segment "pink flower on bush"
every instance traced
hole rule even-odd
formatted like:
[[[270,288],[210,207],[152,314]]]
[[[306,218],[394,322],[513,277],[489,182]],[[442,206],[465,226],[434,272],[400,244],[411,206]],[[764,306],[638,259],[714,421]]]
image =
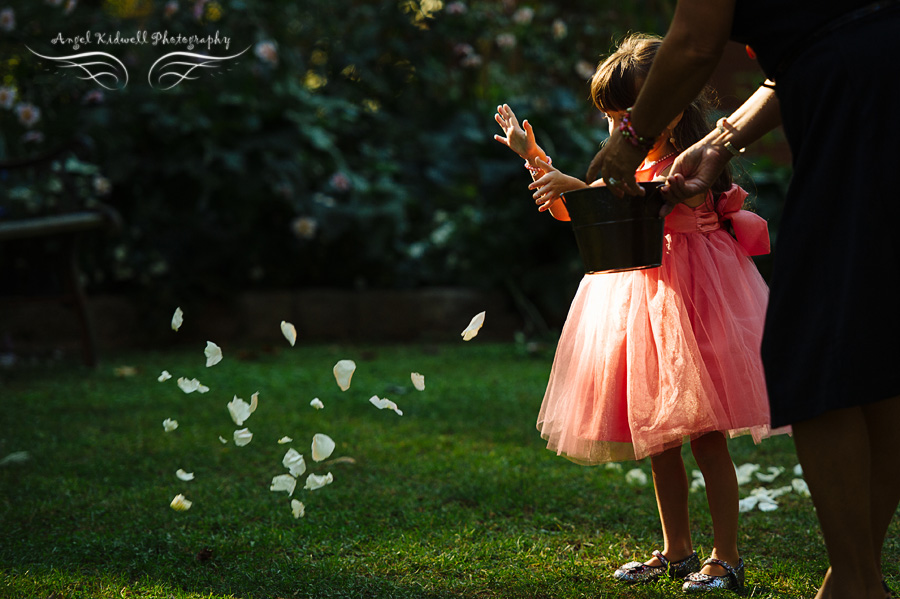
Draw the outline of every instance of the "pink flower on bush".
[[[259,59],[272,65],[277,65],[278,61],[278,52],[276,44],[271,41],[259,41],[254,48],[254,53]]]
[[[318,226],[318,222],[314,218],[305,216],[294,219],[291,225],[291,228],[295,236],[300,239],[312,239],[316,234]]]
[[[515,35],[508,33],[503,33],[496,36],[496,43],[498,47],[505,49],[510,49],[515,47],[517,42]]]
[[[447,14],[454,15],[461,15],[466,13],[468,9],[465,3],[459,1],[455,1],[450,3],[446,6],[446,10]]]
[[[0,89],[0,107],[7,109],[11,109],[15,102],[17,93],[15,88],[10,86],[2,86]]]
[[[344,173],[340,172],[335,172],[332,176],[330,180],[330,185],[337,190],[343,192],[348,191],[352,188],[352,184],[349,178]]]
[[[594,76],[595,68],[593,64],[585,60],[580,60],[575,66],[575,70],[578,75],[584,79],[590,79]]]
[[[529,7],[524,7],[519,9],[513,14],[512,19],[514,23],[522,25],[527,25],[531,23],[533,19],[534,15],[534,10]]]
[[[178,10],[179,8],[178,2],[175,0],[169,0],[164,6],[163,13],[164,17],[168,19],[172,17]]]
[[[205,6],[208,0],[195,0],[193,8],[193,15],[196,20],[200,21],[204,14]]]
[[[480,55],[476,54],[472,54],[463,58],[460,63],[463,67],[468,68],[476,68],[482,65],[483,59]]]
[[[93,187],[95,192],[100,196],[104,196],[109,194],[112,188],[111,183],[109,179],[100,175],[96,175],[93,180]]]
[[[459,56],[468,56],[474,53],[474,47],[467,43],[456,43],[453,48],[455,54]]]
[[[64,13],[68,15],[72,13],[77,6],[77,0],[67,0],[64,10]]]
[[[554,39],[559,40],[565,38],[567,34],[567,27],[564,21],[560,19],[556,19],[553,23],[551,28]]]
[[[16,112],[20,122],[25,126],[30,128],[40,120],[40,109],[29,103],[21,103],[16,106]]]
[[[94,105],[103,103],[105,100],[105,96],[101,90],[91,90],[85,94],[82,98],[82,104],[89,105]]]
[[[16,23],[15,18],[15,14],[12,8],[5,8],[0,11],[0,30],[7,32],[12,31],[15,27]]]

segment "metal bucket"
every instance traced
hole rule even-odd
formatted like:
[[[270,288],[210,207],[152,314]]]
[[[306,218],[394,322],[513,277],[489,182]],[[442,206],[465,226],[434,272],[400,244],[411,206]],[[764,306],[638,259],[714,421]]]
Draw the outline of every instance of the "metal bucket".
[[[659,218],[659,211],[665,202],[659,190],[662,183],[640,183],[646,192],[644,196],[625,196],[619,199],[605,187],[591,187],[567,192],[561,196],[569,213],[581,257],[587,274],[617,272],[656,267],[660,266],[662,259],[664,218]]]

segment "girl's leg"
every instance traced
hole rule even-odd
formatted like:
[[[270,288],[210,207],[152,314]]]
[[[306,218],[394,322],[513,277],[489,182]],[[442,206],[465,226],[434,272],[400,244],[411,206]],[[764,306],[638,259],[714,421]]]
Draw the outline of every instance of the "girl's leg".
[[[798,456],[810,489],[831,565],[830,576],[817,595],[817,599],[883,599],[885,595],[881,583],[880,569],[874,548],[877,535],[873,532],[872,459],[868,425],[861,406],[827,412],[813,419],[793,424],[794,438]]]
[[[736,568],[741,560],[737,545],[737,534],[739,514],[739,493],[735,469],[729,453],[725,436],[719,432],[712,432],[692,441],[691,446],[693,454],[704,477],[708,502],[714,530],[714,545],[711,557],[725,561]],[[709,565],[701,571],[714,576],[724,576],[727,572],[721,566]]]
[[[681,446],[651,456],[652,473],[662,528],[664,543],[662,553],[671,562],[680,561],[693,553],[690,532],[688,506],[688,481],[681,453]],[[661,565],[655,556],[646,564],[651,565]]]

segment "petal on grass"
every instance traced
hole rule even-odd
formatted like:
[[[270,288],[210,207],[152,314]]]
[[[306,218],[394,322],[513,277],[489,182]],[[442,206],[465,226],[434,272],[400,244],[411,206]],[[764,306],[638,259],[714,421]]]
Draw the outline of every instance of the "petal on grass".
[[[486,312],[483,311],[473,317],[466,329],[461,334],[464,341],[469,341],[477,335],[484,323]]]
[[[810,497],[811,495],[808,485],[805,480],[798,478],[794,478],[792,481],[792,487],[795,492],[800,495],[806,497]]]
[[[395,411],[398,415],[402,416],[403,412],[399,409],[395,402],[385,398],[384,399],[378,398],[376,394],[368,400],[376,407],[381,410],[388,409]]]
[[[701,471],[699,470],[692,470],[692,481],[690,487],[690,492],[695,492],[706,487],[705,480]]]
[[[322,401],[318,398],[314,398],[310,403],[310,406],[316,409],[316,410],[320,410],[324,408],[325,407]]]
[[[181,494],[177,494],[173,499],[170,504],[171,508],[177,511],[184,511],[188,510],[192,506],[192,502],[184,497],[185,496]]]
[[[761,467],[757,464],[752,464],[748,463],[735,467],[738,483],[740,485],[752,483],[752,475]]]
[[[323,487],[333,482],[333,477],[330,472],[325,475],[319,475],[311,474],[307,477],[304,488],[310,490],[315,490]]]
[[[159,376],[157,380],[160,382],[163,382],[172,378],[172,376],[167,370],[163,370]]]
[[[356,366],[355,362],[351,360],[339,360],[332,369],[337,383],[341,390],[344,391],[348,390],[350,386],[353,373],[355,372]]]
[[[422,391],[425,389],[425,377],[421,374],[416,372],[412,372],[410,376],[413,385],[417,390]]]
[[[796,464],[793,470],[794,475],[798,477],[802,476],[803,472],[802,466],[800,464]]]
[[[293,441],[293,439],[287,436],[283,437],[276,442],[279,444],[285,444],[289,443]]]
[[[285,321],[281,321],[280,328],[281,326],[281,331],[284,336],[290,344],[291,346],[295,345],[297,334],[295,326],[291,323]]]
[[[298,477],[305,473],[306,469],[306,465],[303,456],[294,449],[290,448],[283,457],[282,462],[283,466],[289,469],[291,475],[297,477]]]
[[[295,499],[291,499],[291,507],[294,519],[302,518],[305,514],[305,507],[303,503]]]
[[[756,507],[759,499],[757,496],[750,496],[739,500],[739,513],[745,513],[751,511]]]
[[[335,448],[335,442],[327,435],[319,433],[314,435],[311,449],[313,461],[319,462],[331,456]]]
[[[776,478],[785,471],[785,467],[768,467],[768,474],[764,474],[760,472],[755,473],[756,478],[764,482],[773,482],[775,478]]]
[[[167,418],[163,422],[164,432],[171,432],[178,428],[178,424],[177,420]]]
[[[234,442],[236,446],[245,446],[251,442],[252,438],[252,431],[251,433],[247,427],[242,429],[234,431],[233,436]]]
[[[288,493],[289,496],[293,494],[297,482],[295,478],[289,474],[282,474],[274,477],[271,482],[270,491],[279,492],[283,491]]]
[[[635,468],[630,470],[626,473],[625,478],[626,483],[634,485],[646,485],[648,481],[648,477],[644,471],[638,468]]]
[[[191,472],[190,474],[182,469],[178,469],[175,474],[180,480],[185,481],[190,481],[194,479],[194,474]]]
[[[177,332],[183,323],[183,312],[180,307],[176,307],[171,320],[171,329]]]
[[[204,351],[206,358],[206,366],[210,367],[219,363],[223,358],[221,349],[218,345],[211,341],[207,341],[207,345]]]

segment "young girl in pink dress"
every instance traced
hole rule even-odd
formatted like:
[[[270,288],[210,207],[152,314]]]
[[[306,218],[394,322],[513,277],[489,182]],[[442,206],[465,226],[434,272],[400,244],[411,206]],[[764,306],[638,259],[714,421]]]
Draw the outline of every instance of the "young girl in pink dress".
[[[764,219],[740,209],[747,194],[725,173],[709,193],[678,205],[666,219],[663,260],[659,268],[584,276],[574,298],[560,339],[537,424],[550,449],[578,463],[590,464],[650,457],[663,536],[663,547],[644,563],[630,562],[617,569],[614,577],[625,582],[648,582],[666,574],[684,581],[684,591],[703,591],[716,588],[741,589],[745,568],[737,547],[738,484],[726,442],[726,435],[751,434],[756,442],[770,434],[767,398],[759,351],[768,290],[749,255],[768,253],[768,233]],[[592,100],[607,115],[610,131],[621,125],[650,67],[660,39],[633,34],[599,67],[591,82]],[[535,180],[530,186],[540,210],[548,210],[558,220],[570,220],[560,194],[587,185],[555,169],[537,143],[528,121],[519,124],[512,110],[503,104],[494,117],[506,135],[494,137],[524,158]],[[669,125],[668,131],[656,140],[635,176],[638,181],[650,181],[666,174],[678,152],[707,134],[709,102],[705,93]],[[685,439],[690,439],[692,452],[703,474],[714,528],[714,545],[711,558],[702,564],[693,549],[688,516],[688,481],[680,450]]]

